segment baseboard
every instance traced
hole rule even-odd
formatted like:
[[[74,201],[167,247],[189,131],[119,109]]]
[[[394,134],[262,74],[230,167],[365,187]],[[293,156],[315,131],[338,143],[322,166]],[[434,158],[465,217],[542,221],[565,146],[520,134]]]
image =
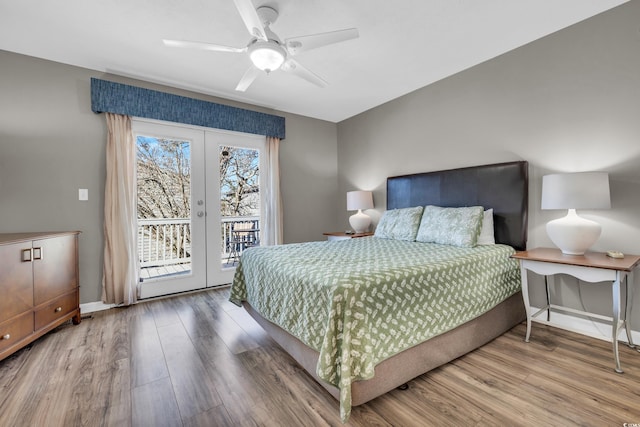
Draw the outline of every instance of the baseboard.
[[[100,301],[96,301],[98,302],[92,302],[88,303],[80,304],[80,308],[81,314],[85,314],[99,311],[106,310],[112,308],[116,306],[115,304],[106,304]]]
[[[209,291],[213,289],[219,289],[231,286],[228,284],[223,284],[225,285],[214,286],[182,292],[155,297],[147,298],[143,299],[139,299],[135,304],[150,301],[174,297],[178,295],[183,295],[200,292]],[[106,304],[100,301],[95,301],[97,302],[93,302],[82,304],[80,304],[81,314],[85,314],[109,309],[119,306],[116,304]]]
[[[583,334],[595,338],[611,342],[612,327],[610,324],[594,319],[589,319],[571,315],[554,311],[551,314],[551,322],[547,322],[545,314],[541,314],[539,318],[534,318],[533,322],[551,325],[566,330]],[[637,344],[640,343],[640,331],[635,331],[631,331],[633,343]],[[627,343],[627,337],[624,331],[619,332],[618,340]],[[531,307],[533,314],[541,309],[535,307]]]
[[[532,320],[535,322],[545,324],[551,324],[556,327],[574,332],[580,333],[600,340],[610,341],[611,337],[612,329],[611,325],[597,320],[592,320],[569,315],[563,313],[553,312],[551,316],[552,322],[550,323],[538,318]],[[85,314],[109,309],[115,307],[115,304],[107,304],[100,301],[80,304],[81,313]],[[640,331],[632,331],[632,338],[634,343],[640,344]],[[625,333],[621,331],[618,338],[623,342],[627,342],[627,338]],[[531,307],[533,313],[537,312],[540,308]]]

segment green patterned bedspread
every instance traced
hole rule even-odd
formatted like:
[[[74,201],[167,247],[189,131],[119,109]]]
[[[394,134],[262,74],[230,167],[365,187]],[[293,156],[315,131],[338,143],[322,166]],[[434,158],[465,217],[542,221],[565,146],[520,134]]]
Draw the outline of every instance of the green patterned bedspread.
[[[317,242],[251,248],[243,253],[232,284],[230,300],[237,304],[246,300],[265,318],[278,325],[320,353],[317,369],[319,377],[339,388],[341,416],[344,422],[348,419],[351,408],[351,382],[373,378],[375,365],[395,354],[454,328],[488,311],[520,289],[520,274],[517,262],[509,257],[515,250],[505,245],[480,246],[469,248],[367,237],[339,241]]]

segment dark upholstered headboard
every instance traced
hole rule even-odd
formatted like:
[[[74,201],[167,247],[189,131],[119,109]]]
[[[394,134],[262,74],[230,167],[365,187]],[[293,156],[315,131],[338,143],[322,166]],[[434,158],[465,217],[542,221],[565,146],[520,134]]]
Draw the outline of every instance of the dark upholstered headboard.
[[[387,209],[432,205],[447,207],[482,206],[486,209],[494,208],[494,226],[496,242],[509,245],[518,250],[526,250],[528,217],[528,163],[524,161],[512,162],[392,177],[387,178]]]

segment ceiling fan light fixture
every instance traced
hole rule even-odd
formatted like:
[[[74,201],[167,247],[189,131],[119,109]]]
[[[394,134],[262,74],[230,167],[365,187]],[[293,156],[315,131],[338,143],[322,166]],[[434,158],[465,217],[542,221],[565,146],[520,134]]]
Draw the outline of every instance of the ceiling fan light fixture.
[[[272,40],[266,42],[262,42],[258,41],[252,44],[248,49],[250,58],[255,67],[268,73],[275,70],[279,69],[285,60],[286,56],[286,51],[276,42]]]

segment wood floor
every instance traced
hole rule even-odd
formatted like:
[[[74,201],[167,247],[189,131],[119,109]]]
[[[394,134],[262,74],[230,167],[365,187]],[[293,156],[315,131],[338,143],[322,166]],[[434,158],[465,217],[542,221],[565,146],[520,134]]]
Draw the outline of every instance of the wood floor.
[[[244,425],[291,426],[340,425],[337,402],[308,376],[240,309],[227,301],[228,289],[219,289],[137,304],[132,307],[95,313],[77,326],[66,324],[0,363],[0,426],[217,426]],[[625,374],[614,374],[610,343],[535,324],[531,344],[523,343],[524,328],[522,324],[480,349],[410,382],[408,390],[396,390],[354,409],[348,426],[423,426],[570,425],[621,426],[625,423],[640,423],[640,353],[621,345],[621,360]]]

